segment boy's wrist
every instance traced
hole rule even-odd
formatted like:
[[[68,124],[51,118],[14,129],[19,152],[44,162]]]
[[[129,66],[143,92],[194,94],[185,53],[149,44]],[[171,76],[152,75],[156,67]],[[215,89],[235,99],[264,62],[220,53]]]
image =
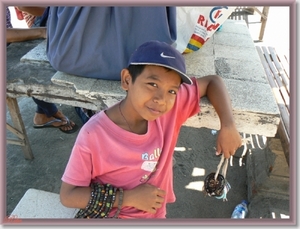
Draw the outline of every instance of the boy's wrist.
[[[223,128],[234,127],[235,129],[236,124],[235,126],[235,122],[233,116],[231,116],[224,118],[220,119],[220,127]]]

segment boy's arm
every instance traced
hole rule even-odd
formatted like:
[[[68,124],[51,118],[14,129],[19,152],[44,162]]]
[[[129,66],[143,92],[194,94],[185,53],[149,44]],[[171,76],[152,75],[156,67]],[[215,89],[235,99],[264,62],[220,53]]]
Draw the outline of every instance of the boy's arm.
[[[232,112],[232,108],[230,98],[224,83],[221,77],[216,75],[211,75],[203,77],[197,79],[200,97],[207,96],[211,104],[212,104],[218,115],[220,120],[220,129],[217,140],[217,154],[224,153],[225,158],[229,158],[230,156],[235,154],[235,152],[241,145],[241,137],[239,133],[236,128]]]
[[[162,207],[162,204],[164,200],[165,192],[157,187],[149,184],[142,184],[133,189],[129,190],[124,190],[123,198],[122,207],[127,206],[135,207],[135,208],[152,213],[152,214],[156,213],[157,209]],[[60,200],[63,205],[70,208],[76,208],[85,209],[89,202],[91,195],[91,187],[80,187],[69,184],[65,182],[62,182],[60,193]],[[120,194],[118,190],[116,193],[116,198],[113,207],[118,207],[119,203],[119,196]]]
[[[64,182],[62,182],[60,190],[60,200],[63,205],[67,207],[74,208],[79,208],[84,209],[88,204],[90,199],[91,191],[91,187],[80,187],[74,186]]]

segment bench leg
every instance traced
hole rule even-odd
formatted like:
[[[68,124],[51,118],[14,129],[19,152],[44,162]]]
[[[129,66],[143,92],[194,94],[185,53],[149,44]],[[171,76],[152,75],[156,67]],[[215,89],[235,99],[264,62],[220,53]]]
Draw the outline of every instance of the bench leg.
[[[267,21],[268,14],[269,10],[269,7],[263,7],[263,10],[261,16],[261,27],[259,37],[259,41],[263,41],[263,38],[266,25]]]
[[[20,145],[21,146],[24,153],[25,160],[26,159],[32,160],[34,158],[30,145],[27,135],[26,131],[19,108],[18,103],[16,98],[14,98],[6,97],[6,103],[10,113],[13,126],[12,126],[8,124],[6,125],[8,130],[10,131],[19,138],[19,140],[15,140],[7,139],[7,143],[10,144]]]

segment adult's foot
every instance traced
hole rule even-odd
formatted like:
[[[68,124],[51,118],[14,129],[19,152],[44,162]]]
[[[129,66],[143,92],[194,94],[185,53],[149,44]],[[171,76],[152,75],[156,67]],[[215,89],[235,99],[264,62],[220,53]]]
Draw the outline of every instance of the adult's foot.
[[[57,118],[53,117],[47,117],[45,114],[35,113],[33,120],[34,126],[41,127],[42,127],[48,123],[48,126],[58,127],[63,126],[67,124],[67,121],[65,120],[60,120],[62,119],[57,120]],[[55,121],[56,120],[58,121]]]
[[[76,124],[72,121],[67,118],[61,111],[57,111],[53,116],[53,118],[59,119],[63,121],[61,122],[64,123],[60,129],[64,132],[70,131],[74,129],[73,128],[77,127],[76,126]]]
[[[47,127],[44,125],[56,127],[60,129],[62,131],[67,133],[69,132],[71,133],[73,129],[73,128],[77,130],[78,129],[75,123],[67,118],[61,111],[57,111],[52,117],[48,117],[44,114],[35,113],[35,115],[33,119],[34,127],[36,128],[40,128]]]

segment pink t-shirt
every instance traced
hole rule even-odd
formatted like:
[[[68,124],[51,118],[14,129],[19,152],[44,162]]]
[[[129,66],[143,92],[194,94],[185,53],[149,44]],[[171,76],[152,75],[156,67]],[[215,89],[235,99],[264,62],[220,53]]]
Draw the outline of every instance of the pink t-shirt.
[[[198,85],[194,77],[193,79],[194,85],[182,84],[178,93],[174,107],[166,114],[153,121],[148,121],[148,130],[146,134],[140,135],[126,131],[118,126],[109,119],[103,110],[94,115],[81,129],[78,135],[61,181],[77,186],[89,186],[91,181],[106,184],[108,183],[116,187],[125,189],[131,189],[143,183],[148,183],[156,186],[166,191],[165,201],[162,208],[158,209],[155,215],[137,209],[132,207],[123,207],[119,215],[120,218],[166,218],[166,204],[175,201],[175,197],[173,189],[173,176],[172,159],[181,125],[190,117],[199,112],[199,104],[200,100],[198,92]],[[113,216],[117,208],[113,208],[109,216]]]

